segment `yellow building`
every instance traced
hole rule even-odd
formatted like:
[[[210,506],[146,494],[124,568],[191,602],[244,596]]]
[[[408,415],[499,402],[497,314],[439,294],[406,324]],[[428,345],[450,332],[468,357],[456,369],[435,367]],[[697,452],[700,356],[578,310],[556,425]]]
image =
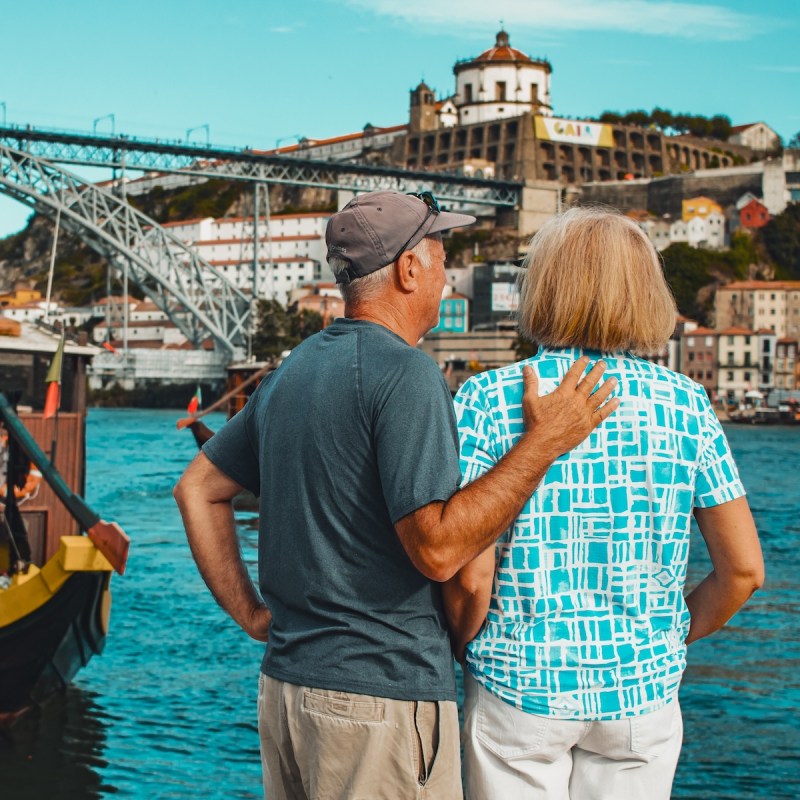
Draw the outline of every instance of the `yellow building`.
[[[721,206],[708,197],[702,196],[688,199],[682,201],[682,218],[684,222],[688,222],[696,217],[707,218],[711,213],[723,214]]]
[[[13,291],[7,292],[0,292],[0,308],[11,308],[23,306],[28,303],[42,300],[41,292],[32,288],[26,288],[16,287]]]

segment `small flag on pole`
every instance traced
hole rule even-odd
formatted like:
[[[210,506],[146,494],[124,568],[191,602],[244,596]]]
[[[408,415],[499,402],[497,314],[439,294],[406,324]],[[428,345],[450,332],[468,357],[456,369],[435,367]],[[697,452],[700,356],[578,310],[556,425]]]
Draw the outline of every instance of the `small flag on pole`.
[[[64,334],[62,333],[59,343],[51,363],[45,380],[47,385],[43,417],[47,419],[55,416],[60,406],[60,393],[62,369],[64,344]]]
[[[102,346],[109,351],[115,355],[117,355],[118,351],[112,346],[110,342],[107,341],[102,343]]]
[[[202,403],[201,387],[198,385],[195,393],[188,404],[187,411],[189,415],[193,415],[197,413]]]

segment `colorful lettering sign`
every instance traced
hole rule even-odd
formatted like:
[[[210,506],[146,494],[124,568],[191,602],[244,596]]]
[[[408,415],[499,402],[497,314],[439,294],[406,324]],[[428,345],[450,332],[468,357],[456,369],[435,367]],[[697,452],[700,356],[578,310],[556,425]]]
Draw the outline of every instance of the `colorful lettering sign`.
[[[491,305],[492,311],[509,312],[516,311],[519,304],[519,292],[515,283],[492,283],[492,298]]]
[[[613,134],[611,126],[607,124],[540,116],[535,116],[535,134],[538,139],[569,143],[582,144],[592,146],[613,147]]]

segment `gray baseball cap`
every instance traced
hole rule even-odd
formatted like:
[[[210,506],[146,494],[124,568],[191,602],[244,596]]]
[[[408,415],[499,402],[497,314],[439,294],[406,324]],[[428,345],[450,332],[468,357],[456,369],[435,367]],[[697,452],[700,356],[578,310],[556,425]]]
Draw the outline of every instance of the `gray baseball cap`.
[[[342,210],[331,217],[326,228],[327,256],[344,259],[351,265],[337,275],[337,283],[348,283],[393,263],[402,253],[415,247],[425,236],[476,223],[475,216],[440,211],[434,196],[427,191],[419,195],[398,193],[393,191],[378,191],[356,196]]]

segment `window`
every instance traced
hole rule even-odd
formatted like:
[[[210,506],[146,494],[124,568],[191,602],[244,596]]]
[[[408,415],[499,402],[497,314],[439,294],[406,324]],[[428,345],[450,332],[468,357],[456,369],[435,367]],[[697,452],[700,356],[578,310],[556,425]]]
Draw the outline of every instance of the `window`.
[[[495,87],[495,101],[506,102],[506,82],[502,81],[497,81]]]
[[[734,377],[734,373],[732,371],[728,371],[727,374],[727,380],[729,381],[733,381]]]
[[[465,103],[471,103],[473,100],[473,89],[472,84],[465,84],[464,89],[465,99]]]
[[[687,345],[692,348],[695,344],[695,342],[694,337],[688,337],[687,340]]]
[[[751,373],[748,371],[746,372],[744,372],[744,380],[747,382],[749,382],[751,377]]]
[[[689,352],[688,357],[689,362],[693,362],[695,359],[695,353],[693,352]]]
[[[705,345],[710,348],[713,344],[713,337],[709,336],[705,337]]]

